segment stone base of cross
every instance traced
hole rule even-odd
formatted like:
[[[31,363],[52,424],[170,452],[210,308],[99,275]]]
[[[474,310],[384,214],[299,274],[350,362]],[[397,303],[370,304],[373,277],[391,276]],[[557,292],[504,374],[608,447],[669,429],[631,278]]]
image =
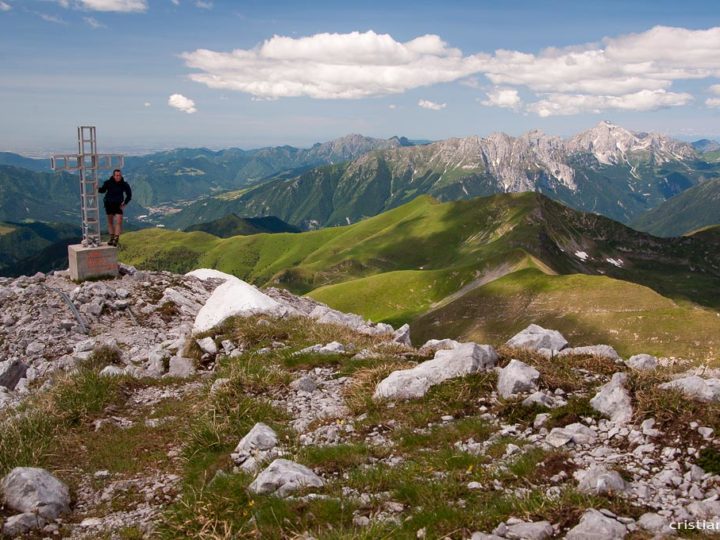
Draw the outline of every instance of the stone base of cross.
[[[90,278],[116,276],[118,271],[117,248],[102,244],[98,187],[99,171],[123,168],[124,162],[124,155],[97,154],[96,131],[95,126],[79,126],[78,131],[78,153],[54,155],[51,159],[51,168],[56,171],[78,172],[80,180],[81,212],[82,222],[82,243],[78,245],[69,245],[68,250],[70,277],[77,282]]]

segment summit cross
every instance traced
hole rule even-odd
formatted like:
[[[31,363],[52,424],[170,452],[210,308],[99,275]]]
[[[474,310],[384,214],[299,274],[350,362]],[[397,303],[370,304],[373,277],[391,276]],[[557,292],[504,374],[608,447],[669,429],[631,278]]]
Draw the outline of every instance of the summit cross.
[[[98,173],[102,170],[110,170],[123,168],[124,162],[124,156],[119,154],[97,154],[96,131],[95,126],[79,126],[78,131],[78,154],[62,154],[51,156],[51,168],[56,171],[79,172],[82,222],[82,247],[99,247],[101,243],[101,236],[98,185]]]

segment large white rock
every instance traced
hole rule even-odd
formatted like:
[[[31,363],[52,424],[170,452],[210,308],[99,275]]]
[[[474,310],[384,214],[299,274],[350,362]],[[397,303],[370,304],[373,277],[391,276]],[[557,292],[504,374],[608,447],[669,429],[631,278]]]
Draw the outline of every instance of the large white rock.
[[[512,359],[506,367],[500,370],[497,387],[499,393],[502,397],[507,398],[516,394],[525,392],[529,392],[537,390],[537,381],[541,374],[534,368],[517,359]]]
[[[558,331],[545,329],[536,324],[532,324],[525,329],[514,336],[505,343],[510,347],[539,350],[540,349],[547,349],[553,351],[559,351],[565,348],[568,344],[567,340]]]
[[[627,491],[628,485],[616,471],[609,470],[605,467],[600,465],[595,465],[586,469],[574,472],[574,476],[578,481],[578,487],[579,491],[586,493],[599,495],[609,493],[621,493]]]
[[[547,443],[557,448],[565,445],[571,442],[577,444],[589,444],[594,442],[597,437],[596,433],[591,429],[579,423],[574,423],[562,428],[553,428],[545,439]]]
[[[34,513],[26,512],[8,518],[3,525],[2,532],[5,536],[14,538],[22,535],[30,531],[42,528],[46,524],[46,520],[42,517]]]
[[[15,467],[0,483],[6,506],[18,512],[27,513],[35,512],[44,518],[54,520],[59,516],[70,511],[70,496],[68,487],[49,472],[41,468],[21,467]]]
[[[490,345],[479,345],[471,342],[462,344],[454,349],[437,351],[433,359],[422,363],[411,369],[395,371],[377,385],[373,399],[409,399],[423,397],[430,387],[449,379],[463,376],[493,367],[499,358],[496,352]]]
[[[679,390],[688,397],[704,401],[720,401],[720,379],[705,379],[696,375],[690,375],[660,385],[659,389],[672,389]]]
[[[566,540],[619,540],[624,538],[627,534],[627,528],[620,522],[603,514],[595,509],[588,509],[583,515],[578,525],[571,529],[566,536]]]
[[[323,480],[310,469],[300,464],[284,459],[276,459],[262,472],[258,476],[250,485],[248,489],[253,493],[262,494],[272,494],[281,497],[286,497],[291,493],[301,488],[308,487],[322,487],[324,484]]]
[[[211,296],[197,314],[193,328],[193,333],[199,333],[204,332],[223,322],[227,318],[234,316],[248,316],[261,313],[266,313],[278,315],[282,315],[288,312],[288,308],[263,293],[253,286],[237,278],[230,276],[224,283],[216,288]]]
[[[611,421],[620,424],[624,424],[632,420],[633,411],[631,398],[625,386],[628,376],[624,373],[615,373],[612,377],[610,382],[600,387],[599,391],[590,401],[590,405],[599,412],[609,417]]]
[[[238,279],[234,276],[215,269],[201,268],[186,273],[185,275],[194,277],[203,281],[210,279],[217,279],[225,281],[229,279]]]
[[[270,427],[263,423],[256,423],[253,427],[240,441],[234,450],[231,454],[231,458],[241,469],[251,472],[255,471],[258,466],[262,461],[271,459],[275,457],[274,451],[278,443],[277,435]]]

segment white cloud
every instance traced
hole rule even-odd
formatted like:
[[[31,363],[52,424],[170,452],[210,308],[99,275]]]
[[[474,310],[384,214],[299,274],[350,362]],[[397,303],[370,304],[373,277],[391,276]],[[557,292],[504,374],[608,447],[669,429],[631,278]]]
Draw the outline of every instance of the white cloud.
[[[182,54],[188,68],[194,69],[190,79],[213,88],[237,90],[261,99],[303,96],[320,99],[351,99],[402,93],[415,88],[456,81],[472,88],[482,88],[479,78],[485,77],[497,87],[487,93],[484,105],[532,111],[542,115],[565,114],[617,109],[642,111],[686,104],[693,98],[686,93],[673,91],[675,81],[720,77],[720,26],[703,30],[657,26],[644,32],[605,38],[601,42],[546,49],[535,53],[507,50],[467,55],[447,44],[438,35],[427,35],[405,42],[397,42],[391,35],[374,33],[320,34],[297,38],[276,35],[251,49],[238,49],[227,52],[200,49]],[[520,88],[536,95],[534,101],[523,108],[519,93]]]
[[[716,95],[720,95],[720,84],[716,84],[711,86],[710,86],[708,90],[712,93]]]
[[[302,96],[323,99],[350,99],[401,93],[410,89],[443,82],[450,82],[478,71],[480,64],[474,57],[463,57],[459,50],[450,48],[438,36],[426,35],[401,44],[390,36],[369,31],[364,33],[354,32],[347,34],[318,34],[308,37],[296,38],[275,36],[252,49],[222,52],[200,49],[182,55],[188,66],[201,71],[191,75],[192,80],[205,84],[212,88],[238,90],[263,99]]]
[[[398,107],[397,106],[396,104],[389,104],[388,107],[389,109],[394,110]]]
[[[486,106],[515,109],[517,109],[522,105],[522,101],[517,90],[506,88],[496,88],[486,93],[487,99],[480,102]]]
[[[438,111],[446,108],[447,104],[445,103],[438,103],[427,100],[422,99],[418,101],[418,106],[426,109]]]
[[[90,26],[95,29],[106,28],[106,25],[103,24],[93,17],[83,17],[83,20]]]
[[[212,1],[202,0],[196,0],[195,4],[197,8],[206,9],[212,9],[213,7],[213,3]]]
[[[56,24],[68,24],[61,18],[56,16],[43,13],[36,13],[39,17],[47,22],[53,23]]]
[[[149,102],[145,102],[144,105],[144,107],[148,108],[151,107],[151,103]]]
[[[705,100],[705,104],[707,107],[716,108],[720,108],[720,98],[709,98]]]
[[[169,97],[168,101],[168,105],[181,111],[191,114],[197,112],[194,101],[180,94],[174,94]]]
[[[8,11],[12,9],[12,6],[9,4],[1,0],[0,1],[0,11]]]
[[[175,6],[179,6],[180,4],[180,0],[171,0],[171,1]]]
[[[147,0],[79,0],[78,3],[79,7],[89,10],[109,12],[145,12],[148,8]]]
[[[638,92],[621,96],[552,94],[537,102],[528,105],[527,110],[535,113],[542,117],[562,115],[571,115],[590,112],[597,113],[607,109],[641,111],[655,110],[661,108],[685,105],[693,99],[691,95],[686,93],[673,93],[662,90],[643,90]]]

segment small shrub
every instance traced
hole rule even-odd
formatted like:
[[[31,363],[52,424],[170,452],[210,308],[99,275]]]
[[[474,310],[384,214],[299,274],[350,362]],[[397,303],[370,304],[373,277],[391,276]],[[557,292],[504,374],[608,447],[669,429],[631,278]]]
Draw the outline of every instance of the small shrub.
[[[707,473],[720,474],[720,450],[710,447],[706,447],[700,451],[700,455],[697,461],[697,465],[703,469]]]

